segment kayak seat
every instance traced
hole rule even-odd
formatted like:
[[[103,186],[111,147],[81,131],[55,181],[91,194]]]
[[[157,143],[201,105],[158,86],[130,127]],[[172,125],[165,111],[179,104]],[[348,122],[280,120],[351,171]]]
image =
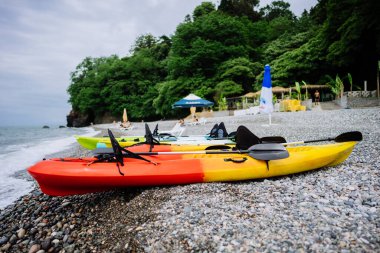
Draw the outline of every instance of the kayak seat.
[[[228,136],[228,135],[227,131],[223,122],[221,122],[218,127],[217,134],[217,138],[224,138]]]
[[[235,140],[237,131],[234,131],[228,134],[228,138],[232,140]]]
[[[236,138],[235,136],[236,144],[236,148],[239,150],[248,150],[251,146],[262,143],[261,142],[260,139],[247,128],[244,126],[239,126],[236,132]]]
[[[219,125],[215,124],[210,133],[210,137],[212,138],[216,138],[220,139],[225,138],[228,136],[228,133],[223,122],[222,121]]]
[[[216,138],[216,134],[218,129],[218,124],[215,124],[211,130],[209,134],[210,137],[215,138]]]
[[[176,123],[176,124],[171,130],[167,131],[159,131],[159,134],[170,134],[177,137],[182,135],[186,128],[182,126],[181,125],[180,123]]]

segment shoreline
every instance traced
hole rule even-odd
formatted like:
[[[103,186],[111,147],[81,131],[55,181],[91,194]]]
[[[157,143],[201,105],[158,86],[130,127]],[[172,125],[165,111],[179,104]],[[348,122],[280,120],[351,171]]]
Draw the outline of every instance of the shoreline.
[[[224,122],[228,132],[235,131],[238,125],[245,125],[258,136],[273,135],[282,135],[289,141],[334,136],[345,131],[360,130],[364,136],[363,142],[359,143],[349,158],[341,165],[300,174],[268,179],[229,183],[214,183],[159,187],[133,188],[69,197],[50,197],[43,194],[37,189],[21,198],[0,212],[0,252],[36,252],[40,250],[56,252],[120,252],[129,251],[144,252],[159,251],[178,252],[199,251],[332,251],[360,251],[375,252],[380,246],[380,184],[379,180],[380,112],[379,108],[314,112],[272,113],[272,123],[277,125],[267,127],[268,117],[264,115],[237,117],[209,118],[205,125],[187,127],[184,134],[201,134],[209,131],[214,123]],[[133,123],[136,129],[124,131],[115,131],[115,135],[143,135],[144,130],[143,123]],[[170,130],[177,121],[158,121],[160,130]],[[88,155],[87,151],[78,146],[77,154]],[[152,130],[157,122],[147,122]],[[102,125],[93,125],[94,129],[104,129]]]

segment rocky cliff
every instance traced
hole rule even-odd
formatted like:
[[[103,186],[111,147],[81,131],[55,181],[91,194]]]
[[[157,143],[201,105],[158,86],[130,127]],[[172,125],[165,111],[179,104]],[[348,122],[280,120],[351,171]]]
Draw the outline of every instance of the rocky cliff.
[[[89,126],[93,121],[93,117],[87,114],[83,114],[72,110],[71,111],[67,116],[67,127],[82,127]]]
[[[96,117],[94,115],[90,114],[86,114],[80,113],[74,110],[70,110],[72,111],[67,115],[67,127],[85,127],[91,125],[91,123],[96,124],[109,123],[115,121],[121,121],[109,113],[107,113],[104,115]]]

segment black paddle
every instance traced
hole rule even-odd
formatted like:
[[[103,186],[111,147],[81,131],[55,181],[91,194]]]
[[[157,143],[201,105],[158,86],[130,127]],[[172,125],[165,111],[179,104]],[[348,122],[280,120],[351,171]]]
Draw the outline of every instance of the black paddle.
[[[271,143],[265,144],[258,144],[254,145],[247,150],[213,150],[191,151],[157,152],[137,152],[134,154],[141,155],[171,155],[192,154],[247,154],[252,157],[258,160],[274,160],[283,159],[289,157],[289,153],[283,145],[279,144]]]
[[[363,137],[362,138],[362,133],[358,131],[353,131],[351,132],[346,132],[341,134],[334,138],[329,138],[313,140],[301,141],[285,143],[281,143],[284,145],[287,145],[300,144],[317,142],[332,141],[339,142],[337,143],[343,142],[358,141],[362,141]]]
[[[247,150],[220,150],[190,151],[156,152],[132,152],[122,148],[122,151],[126,153],[122,153],[122,157],[141,159],[140,156],[166,155],[172,155],[195,154],[247,154],[252,157],[258,160],[274,160],[283,159],[289,157],[289,153],[288,152],[283,145],[279,144],[269,143],[264,144],[257,144],[251,147]],[[113,153],[110,148],[99,148],[93,151],[98,155],[107,154]],[[117,161],[119,162],[120,155],[117,155]],[[142,159],[148,162],[152,162],[146,159]]]
[[[260,138],[261,143],[286,143],[286,139],[284,137],[278,136],[267,136],[269,137],[264,137]]]
[[[348,132],[341,134],[334,138],[329,138],[323,139],[302,141],[278,144],[273,143],[269,143],[257,144],[252,146],[246,150],[221,150],[217,151],[213,150],[197,151],[171,152],[144,152],[134,153],[128,150],[128,152],[138,155],[167,155],[190,154],[238,154],[247,153],[254,157],[253,153],[259,154],[258,157],[266,155],[264,160],[272,158],[268,160],[274,160],[278,157],[285,156],[284,150],[287,152],[284,147],[280,148],[282,144],[283,145],[287,145],[309,143],[327,141],[334,141],[340,143],[340,142],[361,141],[363,138],[361,132],[357,131]],[[96,154],[108,154],[112,153],[110,149],[104,148],[99,148],[93,151]],[[118,145],[117,141],[115,140],[116,143],[112,143]],[[118,150],[116,147],[116,153]],[[125,149],[122,148],[124,152]],[[279,151],[279,154],[276,152]],[[115,153],[115,147],[114,150]]]
[[[123,148],[119,145],[111,131],[108,128],[108,132],[110,137],[113,150],[117,163],[118,168],[118,164],[124,165],[123,161],[123,157],[127,157],[131,158],[140,159],[148,162],[153,163],[153,162],[145,158],[141,157],[141,155],[167,155],[190,154],[247,154],[252,157],[258,160],[266,160],[264,161],[283,159],[289,157],[289,153],[282,144],[258,144],[254,145],[247,150],[230,150],[226,151],[222,150],[216,151],[210,150],[200,151],[166,152],[132,152]],[[98,149],[96,154],[105,154]],[[107,155],[109,153],[109,149],[105,150]],[[122,154],[124,150],[125,154]],[[122,174],[120,170],[119,168],[120,174]]]

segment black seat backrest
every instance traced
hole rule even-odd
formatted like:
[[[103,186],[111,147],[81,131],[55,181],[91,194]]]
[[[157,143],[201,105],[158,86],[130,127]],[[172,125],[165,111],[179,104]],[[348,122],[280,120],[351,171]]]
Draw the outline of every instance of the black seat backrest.
[[[236,142],[236,137],[237,131],[232,131],[234,132],[230,132],[228,135],[228,138],[233,141]]]
[[[215,124],[211,130],[209,134],[210,137],[215,138],[217,137],[217,134],[218,124]]]
[[[237,130],[235,140],[236,138],[236,148],[240,150],[247,150],[252,146],[256,144],[260,144],[261,143],[260,139],[247,128],[244,126],[239,126]]]
[[[223,122],[221,122],[218,127],[217,132],[217,138],[226,138],[228,135],[227,131]]]
[[[151,131],[147,123],[145,123],[145,135],[146,143],[150,144],[153,143],[153,136]]]
[[[158,123],[157,123],[153,132],[153,136],[158,136],[159,135],[158,130]]]

